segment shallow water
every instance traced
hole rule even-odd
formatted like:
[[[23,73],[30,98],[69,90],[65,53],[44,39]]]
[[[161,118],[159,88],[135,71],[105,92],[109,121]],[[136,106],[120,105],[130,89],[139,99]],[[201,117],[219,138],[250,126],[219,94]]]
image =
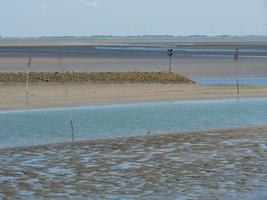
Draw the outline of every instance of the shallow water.
[[[236,78],[234,77],[202,77],[200,78],[191,78],[196,82],[201,84],[216,85],[235,85],[236,83]],[[239,77],[239,83],[240,85],[251,86],[267,86],[267,77]]]
[[[130,136],[145,135],[149,130],[152,134],[190,131],[217,128],[236,127],[266,124],[267,120],[267,98],[260,99],[241,99],[239,102],[235,99],[230,100],[204,101],[170,102],[140,103],[134,104],[105,105],[82,107],[77,107],[72,109],[74,118],[75,138],[77,140],[126,137]],[[63,108],[59,109],[42,109],[26,111],[18,111],[0,112],[0,147],[3,148],[7,147],[24,146],[57,142],[70,141],[71,137],[71,131],[67,109]]]

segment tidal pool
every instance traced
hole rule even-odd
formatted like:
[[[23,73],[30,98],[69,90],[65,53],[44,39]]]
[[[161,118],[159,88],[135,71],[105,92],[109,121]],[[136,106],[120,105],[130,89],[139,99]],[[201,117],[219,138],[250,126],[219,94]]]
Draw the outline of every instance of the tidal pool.
[[[236,83],[236,78],[234,77],[200,77],[198,78],[191,78],[196,82],[201,84],[216,85],[235,85]],[[267,77],[239,77],[239,83],[240,85],[249,86],[267,86]]]
[[[75,140],[80,140],[114,138],[144,135],[149,131],[151,135],[155,134],[176,133],[187,131],[194,131],[218,128],[239,127],[253,125],[264,125],[267,121],[267,98],[252,98],[236,100],[238,99],[220,100],[198,101],[162,102],[138,103],[110,105],[101,105],[72,108],[74,123]],[[71,130],[68,112],[67,108],[60,108],[56,109],[40,109],[25,111],[6,111],[0,112],[0,148],[34,145],[70,141],[71,139]]]

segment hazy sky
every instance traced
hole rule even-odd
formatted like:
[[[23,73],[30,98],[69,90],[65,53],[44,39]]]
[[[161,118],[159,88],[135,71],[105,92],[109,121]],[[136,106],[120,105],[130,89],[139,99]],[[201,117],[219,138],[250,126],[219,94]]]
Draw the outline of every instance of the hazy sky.
[[[5,36],[17,36],[21,37],[44,36],[57,36],[68,35],[79,36],[98,35],[102,34],[109,35],[180,35],[192,35],[196,34],[213,35],[223,34],[236,35],[246,35],[253,34],[262,35],[267,33],[267,0],[0,0],[0,35]]]

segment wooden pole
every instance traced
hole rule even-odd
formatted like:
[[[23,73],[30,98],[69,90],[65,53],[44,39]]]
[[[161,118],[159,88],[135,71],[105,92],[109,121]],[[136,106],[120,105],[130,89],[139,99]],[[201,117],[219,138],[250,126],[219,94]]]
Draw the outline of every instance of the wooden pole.
[[[173,49],[167,49],[167,53],[169,57],[169,72],[173,71],[172,70],[172,67],[171,58],[173,54]]]
[[[169,55],[169,72],[173,71],[172,70],[171,55],[170,57]]]
[[[72,113],[70,100],[69,97],[69,93],[66,81],[64,77],[64,70],[62,62],[62,58],[58,58],[58,65],[61,69],[62,77],[62,81],[64,85],[65,91],[65,95],[68,109],[68,113],[71,127],[71,136],[72,140],[71,140],[73,144],[75,137],[74,128],[73,117]]]
[[[236,67],[236,81],[237,93],[239,96],[240,92],[239,79],[239,74],[238,65],[238,61],[235,61]]]
[[[236,51],[234,55],[235,59],[235,63],[236,75],[236,81],[237,93],[239,96],[240,92],[239,79],[239,70],[238,66],[239,68],[238,64],[240,57],[239,51],[237,47],[236,50]]]
[[[26,98],[27,108],[29,108],[29,76],[30,70],[32,59],[33,58],[29,58],[28,65],[27,65],[26,80]]]

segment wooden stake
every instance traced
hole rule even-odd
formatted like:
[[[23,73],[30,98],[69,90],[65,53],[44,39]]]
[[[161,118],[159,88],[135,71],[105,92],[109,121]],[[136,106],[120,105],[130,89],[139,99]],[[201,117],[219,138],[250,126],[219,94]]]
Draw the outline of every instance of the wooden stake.
[[[237,93],[239,96],[240,92],[239,79],[239,73],[238,64],[240,57],[239,51],[237,47],[236,50],[236,51],[234,55],[235,61],[236,75],[236,81]]]
[[[70,102],[68,89],[66,81],[64,77],[64,70],[62,62],[62,58],[58,58],[58,65],[61,69],[62,75],[62,81],[64,85],[65,89],[65,93],[66,99],[68,110],[69,117],[71,128],[71,132],[72,142],[74,142],[75,137],[74,128],[73,117],[71,108],[71,104]]]
[[[29,108],[29,76],[30,70],[32,59],[33,58],[29,58],[29,59],[27,67],[26,78],[27,76],[26,81],[26,95],[27,109]]]
[[[239,74],[238,65],[238,61],[235,61],[236,67],[236,81],[237,93],[239,96],[240,92],[239,79]]]

